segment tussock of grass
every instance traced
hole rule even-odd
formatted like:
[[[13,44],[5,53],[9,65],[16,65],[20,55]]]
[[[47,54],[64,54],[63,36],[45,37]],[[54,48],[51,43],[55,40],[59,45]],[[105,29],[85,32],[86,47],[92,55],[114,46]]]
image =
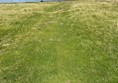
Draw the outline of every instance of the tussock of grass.
[[[34,3],[12,4],[0,4],[0,82],[3,83],[61,83],[114,83],[118,83],[118,71],[117,67],[118,59],[118,16],[117,3],[92,2],[62,2],[60,3]]]

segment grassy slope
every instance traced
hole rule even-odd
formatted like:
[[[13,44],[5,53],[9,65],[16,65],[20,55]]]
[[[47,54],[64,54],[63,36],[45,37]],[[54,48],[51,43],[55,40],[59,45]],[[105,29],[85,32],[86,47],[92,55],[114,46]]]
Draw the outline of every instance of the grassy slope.
[[[0,83],[117,83],[118,81],[118,9],[117,11],[118,4],[95,2],[97,3],[81,2],[65,2],[63,3],[38,3],[16,4],[0,4]]]

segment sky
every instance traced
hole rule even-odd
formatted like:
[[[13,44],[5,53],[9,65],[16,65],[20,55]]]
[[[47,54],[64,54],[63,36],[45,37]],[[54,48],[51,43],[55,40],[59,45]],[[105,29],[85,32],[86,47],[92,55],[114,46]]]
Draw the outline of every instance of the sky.
[[[37,2],[42,0],[0,0],[0,2]]]

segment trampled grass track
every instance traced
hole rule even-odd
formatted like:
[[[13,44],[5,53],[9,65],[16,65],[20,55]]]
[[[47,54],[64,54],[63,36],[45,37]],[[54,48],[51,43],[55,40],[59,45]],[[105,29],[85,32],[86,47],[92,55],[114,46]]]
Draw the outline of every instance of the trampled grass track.
[[[117,11],[118,3],[90,2],[63,2],[61,3],[34,3],[12,4],[0,4],[0,82],[3,83],[117,83],[118,81],[118,23],[118,9]]]

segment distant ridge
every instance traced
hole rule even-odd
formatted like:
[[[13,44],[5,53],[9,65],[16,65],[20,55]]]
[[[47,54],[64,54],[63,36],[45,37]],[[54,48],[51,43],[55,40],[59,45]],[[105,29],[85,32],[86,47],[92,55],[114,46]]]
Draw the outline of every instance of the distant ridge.
[[[7,3],[20,2],[41,2],[54,1],[64,1],[62,0],[0,0],[0,3]]]

